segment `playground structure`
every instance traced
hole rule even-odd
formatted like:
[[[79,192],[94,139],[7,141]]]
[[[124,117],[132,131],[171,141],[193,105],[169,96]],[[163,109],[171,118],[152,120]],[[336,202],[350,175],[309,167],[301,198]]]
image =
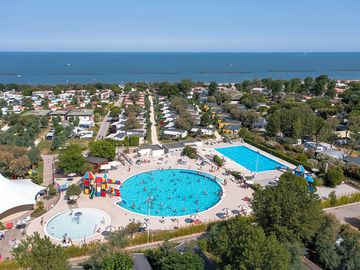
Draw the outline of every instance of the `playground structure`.
[[[315,189],[314,180],[310,175],[306,175],[306,172],[303,166],[302,165],[298,165],[294,170],[294,174],[297,176],[304,177],[307,182],[307,187],[310,192],[315,192]]]
[[[120,186],[122,181],[118,180],[110,179],[107,174],[104,174],[104,176],[96,176],[91,172],[86,172],[86,173],[82,179],[84,186],[84,194],[88,194],[90,199],[92,199],[95,197],[106,197],[107,193],[110,196],[115,196],[119,197],[120,195],[120,190],[119,188],[115,188],[109,185],[116,185]]]
[[[307,182],[307,187],[310,192],[315,192],[315,189],[314,180],[311,176],[306,174],[305,168],[301,165],[298,165],[297,167],[293,169],[293,173],[297,176],[304,177]],[[276,166],[275,170],[276,169],[280,171],[289,171],[290,169],[286,166]]]

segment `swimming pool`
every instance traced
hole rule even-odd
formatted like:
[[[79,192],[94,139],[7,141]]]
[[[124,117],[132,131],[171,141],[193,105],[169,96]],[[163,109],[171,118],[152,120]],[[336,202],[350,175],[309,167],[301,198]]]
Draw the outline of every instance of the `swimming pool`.
[[[110,223],[110,218],[108,214],[103,211],[97,209],[91,208],[77,208],[72,211],[70,210],[61,213],[51,218],[45,227],[45,231],[47,235],[58,240],[62,240],[64,235],[71,238],[73,240],[83,240],[93,236],[99,233],[105,229]]]
[[[120,189],[122,201],[118,203],[119,206],[133,212],[145,215],[158,216],[179,216],[188,215],[204,211],[212,207],[220,201],[222,194],[222,187],[216,182],[219,181],[216,177],[206,173],[191,170],[177,169],[165,169],[163,170],[155,170],[138,174],[131,177],[124,181]]]
[[[274,170],[278,166],[283,166],[282,164],[267,157],[245,146],[231,146],[233,147],[215,148],[216,151],[227,157],[250,171],[255,172],[261,172],[270,170]]]

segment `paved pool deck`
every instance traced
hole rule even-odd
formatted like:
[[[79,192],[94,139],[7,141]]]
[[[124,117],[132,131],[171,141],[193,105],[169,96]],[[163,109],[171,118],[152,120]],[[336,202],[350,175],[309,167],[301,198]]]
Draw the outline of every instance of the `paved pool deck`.
[[[243,197],[251,197],[254,190],[239,185],[231,176],[225,174],[224,168],[239,171],[248,176],[252,173],[237,163],[225,157],[226,163],[224,167],[214,171],[215,166],[210,163],[201,167],[193,160],[186,158],[187,165],[180,165],[176,162],[180,157],[164,156],[160,158],[149,157],[145,158],[151,162],[134,165],[128,171],[129,165],[123,166],[121,164],[117,170],[110,170],[108,174],[110,178],[122,180],[123,181],[132,176],[146,171],[158,169],[167,169],[171,168],[199,170],[213,175],[223,180],[227,179],[227,185],[221,184],[223,188],[224,193],[220,202],[211,208],[203,212],[197,213],[203,222],[208,222],[224,218],[222,209],[229,208],[234,214],[238,209],[239,205],[246,204]],[[96,208],[104,211],[111,216],[111,225],[115,227],[124,227],[129,224],[132,220],[143,222],[146,216],[131,212],[116,205],[119,200],[119,197],[96,197],[90,200],[88,195],[81,194],[77,202],[77,207],[86,208]],[[26,231],[27,235],[38,231],[41,235],[45,235],[44,226],[54,216],[59,213],[75,207],[68,205],[63,193],[58,203],[49,211],[43,215],[44,225],[40,225],[41,217],[31,221]],[[178,221],[172,221],[171,217],[166,217],[164,223],[160,223],[160,217],[150,217],[149,221],[150,225],[150,230],[171,230],[175,227],[190,226],[189,221],[189,216],[177,217]],[[213,148],[234,146],[239,145],[244,145],[254,150],[258,150],[250,145],[241,143],[222,143],[214,145],[205,145],[199,148],[199,154],[204,157],[207,155],[212,155],[217,153]],[[282,172],[274,170],[257,173],[254,178],[255,183],[262,181],[270,181],[275,178],[280,176]],[[263,151],[259,150],[261,154],[273,159],[291,168],[296,167]],[[85,240],[87,242],[104,239],[100,233]],[[138,159],[135,154],[129,154],[134,160]]]

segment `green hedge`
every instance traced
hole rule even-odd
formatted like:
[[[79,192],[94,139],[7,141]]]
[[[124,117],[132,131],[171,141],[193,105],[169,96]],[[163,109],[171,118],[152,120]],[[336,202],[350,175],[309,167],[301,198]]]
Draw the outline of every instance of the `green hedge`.
[[[244,138],[244,142],[245,142],[258,148],[275,156],[286,161],[295,165],[299,165],[297,164],[303,165],[306,170],[310,171],[311,169],[311,167],[307,164],[288,156],[284,153],[282,151],[270,148],[260,143],[254,141],[247,138]]]

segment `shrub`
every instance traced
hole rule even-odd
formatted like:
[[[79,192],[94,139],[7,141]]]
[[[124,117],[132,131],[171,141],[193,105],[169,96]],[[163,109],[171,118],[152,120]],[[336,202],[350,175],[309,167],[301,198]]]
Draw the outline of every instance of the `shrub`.
[[[133,262],[131,258],[127,255],[122,253],[113,253],[115,254],[111,254],[104,257],[101,264],[101,269],[106,270],[121,270],[119,269],[126,270],[131,270],[133,266]]]
[[[331,198],[322,201],[321,204],[322,208],[326,208],[339,206],[357,202],[360,202],[360,193],[354,193],[352,194],[343,196],[336,198],[336,203],[333,198],[331,202]]]
[[[6,229],[5,225],[1,222],[0,223],[0,230],[5,230]]]
[[[81,189],[78,185],[74,184],[73,184],[71,185],[70,185],[66,192],[66,195],[68,198],[73,195],[79,196],[81,193]]]
[[[50,184],[48,187],[48,193],[51,197],[52,196],[56,195],[58,191],[56,187],[54,185]]]
[[[338,167],[334,167],[336,168],[329,168],[325,175],[325,184],[330,187],[335,187],[341,183],[344,179],[344,175],[342,169]]]
[[[337,197],[335,191],[332,191],[329,195],[329,202],[331,207],[335,206],[337,201]]]
[[[360,180],[360,166],[356,165],[348,164],[346,164],[343,166],[344,174],[357,180]]]
[[[197,154],[197,150],[196,149],[189,146],[186,146],[183,151],[183,154],[187,156],[191,159],[196,159]]]
[[[223,161],[218,155],[214,155],[213,160],[220,168],[223,164]]]
[[[135,137],[130,137],[129,142],[129,146],[139,146],[139,137],[137,136],[133,136]]]

